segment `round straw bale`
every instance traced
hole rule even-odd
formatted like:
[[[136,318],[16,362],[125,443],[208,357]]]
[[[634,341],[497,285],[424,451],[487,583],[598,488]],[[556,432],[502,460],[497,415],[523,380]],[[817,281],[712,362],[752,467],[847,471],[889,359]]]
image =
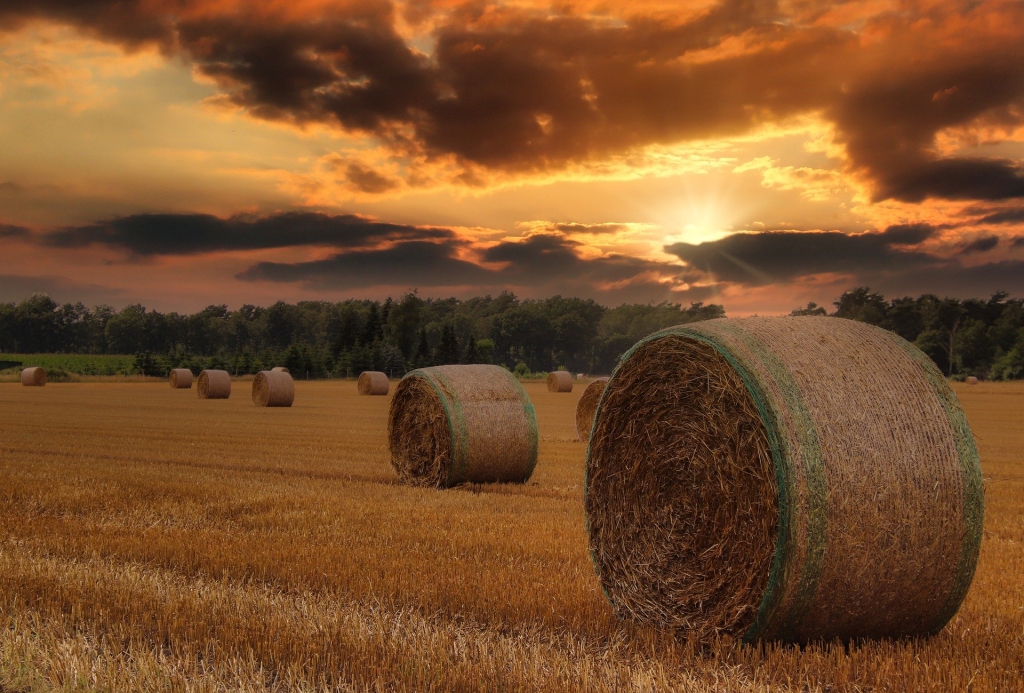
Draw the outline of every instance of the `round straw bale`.
[[[388,431],[392,464],[402,481],[408,484],[441,488],[454,486],[464,482],[524,482],[530,477],[537,462],[538,430],[534,408],[527,394],[513,374],[501,367],[489,365],[450,365],[413,370],[398,383],[390,407]]]
[[[970,376],[965,379],[966,384],[971,385],[977,385],[979,381],[977,377],[973,376]]]
[[[294,382],[289,373],[278,371],[261,371],[255,377],[252,388],[252,398],[254,405],[261,407],[291,407],[294,400]]]
[[[591,434],[586,468],[585,503],[591,552],[602,587],[618,614],[642,621],[690,629],[700,637],[720,633],[745,639],[799,642],[834,638],[895,637],[937,633],[957,611],[972,580],[982,537],[983,489],[978,455],[970,428],[953,391],[930,359],[896,334],[866,324],[830,317],[718,319],[666,329],[643,339],[622,357],[602,396]]]
[[[277,372],[290,373],[289,369],[287,367],[277,366],[278,367],[274,367],[270,370],[273,372]]]
[[[41,367],[29,367],[22,370],[21,375],[21,381],[23,386],[45,386],[47,381],[46,371]]]
[[[585,388],[576,406],[575,418],[577,435],[580,440],[584,441],[588,440],[599,401],[609,378],[603,377],[592,380]]]
[[[553,371],[548,373],[547,382],[547,388],[549,392],[567,393],[572,391],[573,386],[572,377],[570,373],[566,371]]]
[[[358,393],[361,395],[387,395],[389,391],[389,380],[387,374],[377,371],[365,371],[360,374],[357,384]]]
[[[206,369],[199,374],[197,384],[197,394],[200,399],[229,399],[231,391],[231,376],[227,371]]]
[[[177,369],[172,369],[169,376],[169,383],[171,388],[178,389],[190,389],[193,381],[193,375],[190,369],[179,368]]]

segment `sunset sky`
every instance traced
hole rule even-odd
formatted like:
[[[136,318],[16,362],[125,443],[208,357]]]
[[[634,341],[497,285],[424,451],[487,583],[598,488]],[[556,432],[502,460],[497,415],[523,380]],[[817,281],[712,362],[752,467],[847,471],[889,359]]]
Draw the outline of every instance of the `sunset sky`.
[[[56,299],[194,312],[207,304],[385,297],[416,287],[422,296],[470,296],[510,289],[522,297],[581,296],[604,302],[722,302],[730,315],[786,312],[809,301],[827,304],[848,288],[865,284],[888,295],[986,296],[999,289],[1024,296],[1024,2],[700,2],[381,0],[5,0],[0,3],[0,300],[11,301],[44,290]]]

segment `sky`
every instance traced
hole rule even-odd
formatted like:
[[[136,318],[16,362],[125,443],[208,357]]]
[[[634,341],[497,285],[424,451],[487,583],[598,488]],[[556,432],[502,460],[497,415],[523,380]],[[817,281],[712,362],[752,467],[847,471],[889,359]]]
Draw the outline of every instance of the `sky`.
[[[999,290],[1024,297],[1024,2],[824,2],[543,0],[5,0],[0,5],[0,301],[15,301],[41,290],[60,300],[194,312],[207,305],[397,296],[412,288],[425,297],[465,297],[510,290],[521,297],[580,296],[613,306],[625,302],[715,302],[732,315],[785,313],[810,301],[828,305],[845,290],[863,285],[888,295],[987,296]]]

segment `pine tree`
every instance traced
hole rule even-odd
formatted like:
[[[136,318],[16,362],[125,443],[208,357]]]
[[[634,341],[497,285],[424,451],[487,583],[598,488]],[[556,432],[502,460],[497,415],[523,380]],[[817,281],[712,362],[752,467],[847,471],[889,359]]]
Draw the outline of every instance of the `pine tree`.
[[[434,361],[439,365],[457,364],[460,360],[460,352],[454,326],[450,324],[446,324],[442,329],[441,341],[438,345]]]
[[[425,327],[422,327],[420,334],[420,338],[415,357],[414,362],[415,367],[420,368],[425,367],[430,365],[430,351],[429,344]]]
[[[477,347],[475,336],[471,334],[468,339],[467,346],[462,362],[465,364],[473,364],[480,363],[480,356]]]

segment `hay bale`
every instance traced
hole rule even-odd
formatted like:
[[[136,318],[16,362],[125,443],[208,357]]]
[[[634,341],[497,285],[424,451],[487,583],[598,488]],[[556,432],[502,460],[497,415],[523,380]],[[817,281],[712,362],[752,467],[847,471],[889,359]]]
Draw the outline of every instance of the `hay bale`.
[[[965,379],[966,384],[971,385],[977,385],[979,381],[977,377],[973,376],[970,376]]]
[[[589,383],[583,392],[577,404],[575,415],[576,428],[578,439],[586,442],[589,438],[594,418],[601,396],[604,391],[608,378],[603,377],[595,379]]]
[[[200,399],[229,399],[231,391],[231,376],[227,371],[206,369],[202,371],[199,375],[197,383],[197,394]]]
[[[567,393],[572,391],[573,387],[572,377],[570,373],[566,371],[553,371],[548,373],[547,382],[547,388],[549,392]]]
[[[592,556],[605,592],[618,614],[643,621],[690,629],[702,636],[723,633],[748,640],[808,641],[817,639],[908,636],[937,633],[958,609],[971,583],[980,547],[984,509],[980,465],[972,433],[952,389],[928,357],[895,334],[862,323],[827,317],[720,319],[666,329],[641,341],[622,357],[601,398],[588,449],[585,504]]]
[[[358,393],[361,395],[387,395],[389,391],[389,380],[387,374],[377,371],[365,371],[360,374],[357,384]]]
[[[530,477],[537,462],[538,434],[536,416],[530,399],[513,374],[501,367],[489,365],[449,365],[415,370],[406,375],[397,386],[390,407],[388,431],[392,464],[402,481],[408,484],[441,488],[454,486],[461,483],[524,482]]]
[[[193,381],[193,375],[191,370],[179,368],[170,370],[169,381],[170,387],[176,389],[190,389]]]
[[[274,367],[270,370],[273,372],[281,372],[290,374],[289,368],[285,367],[277,366],[279,367]]]
[[[294,382],[289,373],[278,371],[261,371],[255,377],[252,387],[252,399],[255,406],[262,407],[291,407],[294,400]]]
[[[22,370],[21,375],[21,382],[23,386],[31,386],[38,387],[45,386],[47,381],[46,371],[41,367],[29,367]]]

